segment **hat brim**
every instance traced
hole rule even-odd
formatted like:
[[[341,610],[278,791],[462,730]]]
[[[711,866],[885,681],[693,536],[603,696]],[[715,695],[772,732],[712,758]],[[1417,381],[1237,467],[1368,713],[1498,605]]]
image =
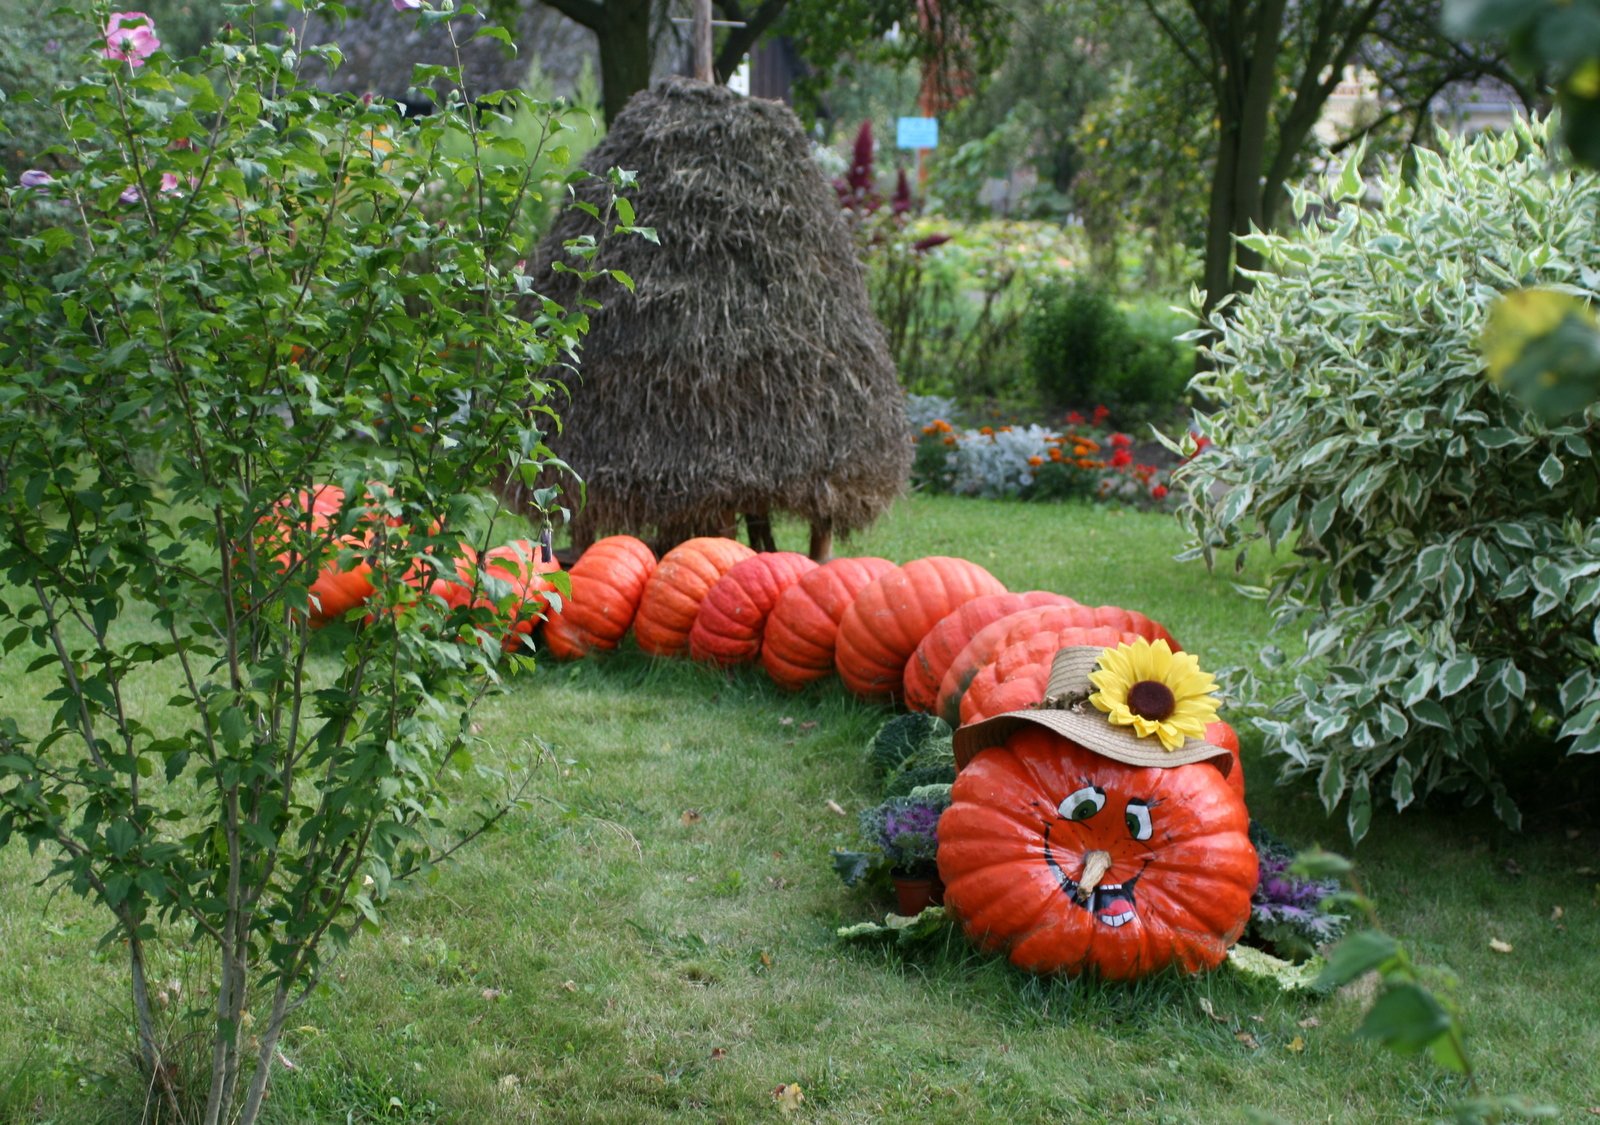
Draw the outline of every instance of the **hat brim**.
[[[1026,726],[1042,726],[1102,756],[1134,766],[1166,768],[1212,760],[1226,777],[1231,771],[1234,763],[1233,752],[1200,739],[1187,739],[1181,747],[1168,751],[1157,737],[1140,738],[1131,728],[1112,724],[1105,715],[1084,701],[1068,709],[1042,708],[1010,712],[956,729],[953,740],[957,770],[962,769],[982,750],[1004,744],[1012,734]],[[1092,646],[1075,646],[1059,651],[1053,659],[1047,694],[1052,696],[1091,686],[1088,678],[1105,650]]]

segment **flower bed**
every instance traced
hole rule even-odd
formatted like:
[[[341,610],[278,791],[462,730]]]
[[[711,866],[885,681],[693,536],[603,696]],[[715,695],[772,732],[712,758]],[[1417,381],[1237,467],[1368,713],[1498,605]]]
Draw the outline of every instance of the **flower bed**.
[[[1087,417],[1075,411],[1066,415],[1059,429],[1039,425],[959,428],[942,417],[935,417],[915,429],[917,452],[913,467],[913,484],[922,490],[985,498],[1012,497],[1025,500],[1059,500],[1076,498],[1124,503],[1144,507],[1166,507],[1173,493],[1168,468],[1140,460],[1130,435],[1111,429],[1107,408],[1099,406]]]

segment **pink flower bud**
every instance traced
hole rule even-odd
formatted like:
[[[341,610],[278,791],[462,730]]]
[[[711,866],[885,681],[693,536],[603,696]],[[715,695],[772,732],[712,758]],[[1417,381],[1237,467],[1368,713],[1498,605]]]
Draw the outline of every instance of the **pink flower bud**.
[[[42,188],[53,184],[54,178],[46,171],[35,169],[30,169],[23,172],[19,178],[20,185],[25,188]]]

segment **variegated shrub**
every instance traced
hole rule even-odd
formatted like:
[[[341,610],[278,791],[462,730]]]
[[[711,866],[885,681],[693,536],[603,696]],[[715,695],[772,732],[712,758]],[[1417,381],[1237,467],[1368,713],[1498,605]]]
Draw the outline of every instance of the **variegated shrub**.
[[[1252,291],[1204,327],[1215,367],[1194,384],[1221,409],[1197,424],[1217,448],[1181,470],[1191,498],[1183,514],[1204,557],[1260,538],[1293,546],[1261,594],[1272,600],[1280,629],[1305,630],[1305,655],[1273,676],[1244,675],[1238,686],[1265,710],[1257,722],[1291,774],[1317,773],[1321,797],[1330,811],[1344,802],[1352,837],[1366,833],[1375,799],[1385,794],[1399,810],[1432,791],[1464,791],[1470,799],[1491,798],[1499,817],[1516,826],[1520,814],[1502,779],[1508,757],[1541,742],[1577,755],[1600,752],[1600,662],[1595,614],[1600,601],[1600,479],[1593,456],[1598,409],[1549,426],[1485,378],[1479,340],[1487,308],[1498,294],[1525,285],[1551,286],[1591,299],[1597,287],[1600,177],[1551,159],[1548,127],[1538,122],[1416,153],[1413,183],[1393,172],[1368,185],[1349,169],[1318,194],[1295,195],[1299,229],[1249,239],[1269,263]],[[1262,660],[1271,669],[1283,659],[1270,647]]]

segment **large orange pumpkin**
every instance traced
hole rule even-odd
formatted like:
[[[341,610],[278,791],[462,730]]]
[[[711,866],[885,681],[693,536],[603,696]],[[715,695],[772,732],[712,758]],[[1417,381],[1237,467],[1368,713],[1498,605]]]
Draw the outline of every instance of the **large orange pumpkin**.
[[[1166,639],[1174,653],[1182,649],[1163,626],[1138,612],[1111,606],[1041,606],[1022,610],[998,619],[978,631],[947,669],[942,679],[934,711],[953,727],[961,724],[960,702],[974,676],[1003,649],[1036,633],[1072,628],[1108,627],[1152,640]]]
[[[1106,626],[1084,628],[1067,628],[1036,633],[1004,649],[976,673],[960,701],[961,725],[968,725],[993,716],[1034,706],[1043,700],[1053,659],[1060,649],[1075,646],[1113,647],[1120,643],[1138,639],[1138,635]]]
[[[819,564],[807,556],[793,552],[770,552],[755,555],[734,565],[714,586],[703,601],[689,637],[689,652],[692,659],[730,666],[754,661],[759,655],[768,618],[783,593]]]
[[[994,621],[1024,609],[1047,605],[1075,606],[1080,604],[1067,596],[1044,591],[1031,591],[1022,593],[1002,593],[978,597],[964,603],[940,620],[926,635],[906,663],[903,675],[903,702],[910,711],[933,711],[944,672],[977,632]]]
[[[320,537],[328,534],[345,503],[345,490],[334,485],[315,485],[280,502],[258,524],[258,549],[270,556],[281,571],[294,565],[298,555],[290,545],[294,536],[306,534]],[[342,564],[337,558],[322,566],[309,588],[308,622],[314,628],[323,626],[366,602],[376,590],[371,580],[372,567],[364,560],[351,561],[347,558]],[[367,546],[367,539],[359,534],[336,537],[326,545],[337,552],[358,551]]]
[[[1217,967],[1246,926],[1258,871],[1244,804],[1210,761],[1160,769],[1129,766],[1095,754],[1042,727],[1028,726],[1012,734],[1004,746],[982,750],[959,774],[938,827],[938,867],[945,886],[944,905],[984,949],[1004,951],[1015,965],[1033,972],[1094,973],[1114,981],[1138,978],[1171,966],[1193,973]]]
[[[658,656],[678,655],[686,651],[690,634],[702,602],[711,589],[733,566],[754,554],[750,548],[735,540],[718,537],[699,537],[682,542],[663,557],[646,584],[634,622],[635,637],[643,651]]]
[[[457,580],[437,579],[429,587],[431,593],[441,598],[452,608],[466,605],[493,608],[497,605],[482,579],[482,575],[488,575],[507,585],[513,603],[508,623],[509,631],[500,643],[505,651],[516,651],[531,633],[550,603],[546,595],[556,590],[555,584],[544,576],[562,569],[554,558],[544,562],[538,541],[520,540],[488,550],[481,565],[475,549],[465,543],[460,546],[461,557],[456,562]]]
[[[1004,586],[982,567],[965,559],[937,556],[915,560],[886,573],[864,588],[841,618],[835,664],[847,688],[861,698],[886,700],[902,693],[905,664],[925,636],[943,617],[973,598],[1005,592]]]
[[[781,687],[793,692],[834,672],[838,625],[844,614],[863,588],[896,566],[890,560],[874,557],[840,557],[808,572],[782,594],[768,618],[763,637],[761,661],[769,676]]]
[[[549,615],[544,636],[546,650],[559,659],[577,659],[593,651],[614,650],[633,623],[646,583],[656,567],[656,556],[644,542],[628,534],[602,538],[585,550],[569,571],[571,594],[562,601],[560,612]]]

